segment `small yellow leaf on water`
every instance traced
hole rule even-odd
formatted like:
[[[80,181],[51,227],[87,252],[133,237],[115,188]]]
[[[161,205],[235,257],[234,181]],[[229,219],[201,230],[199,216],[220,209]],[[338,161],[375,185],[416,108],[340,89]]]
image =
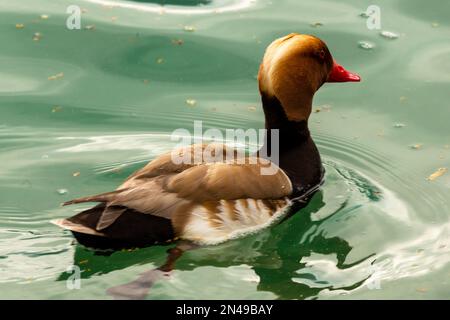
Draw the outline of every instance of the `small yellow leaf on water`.
[[[44,14],[43,14],[39,17],[43,20],[46,20],[50,17],[48,15]]]
[[[163,58],[159,58],[155,61],[159,64],[161,64],[165,61],[164,60]]]
[[[81,261],[77,264],[81,264],[79,265],[84,264],[88,263],[88,260],[86,259]]]
[[[248,110],[252,112],[256,111],[256,107],[254,106],[250,106],[249,105]]]
[[[427,180],[432,181],[445,174],[448,170],[447,168],[439,168],[439,169],[428,177]]]
[[[39,41],[42,37],[42,34],[38,32],[37,32],[35,33],[34,34],[32,39],[35,41]]]
[[[24,24],[20,23],[19,23],[15,25],[16,29],[22,29],[26,26]]]
[[[419,143],[417,144],[410,145],[410,148],[413,149],[417,150],[422,148],[423,144]]]
[[[88,30],[95,30],[95,25],[89,25],[85,26],[85,29]]]
[[[407,97],[406,96],[402,96],[399,98],[400,102],[406,102],[407,101]]]
[[[56,80],[61,78],[64,77],[64,73],[62,72],[60,73],[59,73],[55,75],[50,76],[49,75],[48,80]]]
[[[428,290],[429,289],[423,288],[416,288],[416,291],[422,293],[426,293]]]
[[[60,106],[54,106],[52,109],[52,113],[54,113],[62,111],[62,107]]]
[[[183,45],[184,43],[185,42],[181,39],[173,39],[172,42],[172,44],[177,45]]]
[[[184,31],[190,32],[194,32],[196,30],[194,26],[191,26],[187,25],[183,27]]]
[[[74,177],[76,177],[80,176],[80,172],[75,172],[71,175]]]
[[[196,104],[196,100],[194,99],[188,99],[186,100],[186,104],[188,104],[190,106],[195,106]]]

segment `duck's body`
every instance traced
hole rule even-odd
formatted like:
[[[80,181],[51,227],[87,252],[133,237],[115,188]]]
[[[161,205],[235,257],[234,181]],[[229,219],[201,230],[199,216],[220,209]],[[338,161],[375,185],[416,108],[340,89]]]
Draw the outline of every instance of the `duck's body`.
[[[274,41],[267,49],[259,74],[260,89],[266,122],[266,130],[279,130],[279,164],[271,163],[258,156],[268,152],[259,152],[252,156],[237,157],[235,151],[221,145],[215,148],[225,155],[234,154],[234,160],[219,162],[205,160],[201,162],[176,164],[172,159],[173,151],[158,157],[128,178],[116,191],[73,200],[66,203],[99,202],[97,206],[67,219],[53,221],[59,226],[71,230],[80,243],[93,247],[143,246],[159,242],[169,242],[179,238],[207,244],[218,243],[268,226],[284,214],[296,198],[309,196],[322,182],[323,170],[319,153],[310,135],[307,122],[311,109],[312,95],[331,75],[334,67],[332,59],[324,43],[315,37],[292,34]],[[203,154],[206,145],[196,145],[178,150],[174,154],[191,153],[191,159],[200,159],[194,155]],[[317,72],[311,73],[300,62],[314,58],[318,51]],[[274,174],[262,175],[260,169],[270,166],[277,169]],[[263,150],[271,150],[272,143],[269,133]],[[296,92],[295,87],[304,80],[303,92]],[[298,73],[291,72],[297,68]]]
[[[58,224],[75,232],[90,235],[94,237],[103,237],[131,242],[142,240],[147,243],[156,242],[165,242],[180,238],[202,243],[217,243],[266,226],[276,219],[289,204],[293,188],[288,176],[280,169],[276,175],[259,176],[261,164],[249,164],[251,158],[246,158],[247,165],[228,162],[210,163],[205,162],[193,165],[173,164],[170,152],[157,158],[127,179],[115,192],[73,200],[67,204],[86,202],[101,202],[101,205],[65,220],[60,220]],[[203,151],[205,145],[197,145],[181,151],[194,153]],[[144,229],[140,233],[134,224],[141,224],[137,227]],[[142,215],[141,219],[134,222],[137,215]]]

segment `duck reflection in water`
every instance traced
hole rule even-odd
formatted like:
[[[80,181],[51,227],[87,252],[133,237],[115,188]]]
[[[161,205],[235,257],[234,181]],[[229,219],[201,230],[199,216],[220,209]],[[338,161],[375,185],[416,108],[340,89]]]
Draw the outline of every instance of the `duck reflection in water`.
[[[133,281],[125,284],[111,287],[106,292],[115,299],[145,299],[151,292],[151,288],[156,282],[165,280],[170,277],[172,272],[181,271],[191,271],[199,267],[208,266],[224,268],[246,264],[251,267],[259,278],[257,290],[271,292],[281,299],[303,299],[316,296],[321,290],[351,289],[360,285],[367,279],[364,279],[348,288],[334,288],[332,284],[313,287],[292,280],[305,265],[301,260],[313,254],[335,255],[337,259],[337,268],[351,267],[345,264],[346,257],[353,248],[344,239],[337,237],[326,237],[320,230],[320,226],[333,216],[333,213],[320,221],[314,221],[310,218],[325,206],[322,193],[319,189],[308,202],[296,203],[285,218],[276,225],[260,233],[214,246],[197,246],[188,242],[179,242],[167,250],[167,246],[157,246],[124,253],[120,252],[91,251],[77,244],[74,256],[74,265],[79,265],[82,269],[81,278],[87,279],[94,276],[128,268],[132,266],[162,261],[160,266],[143,272]],[[59,280],[66,280],[70,275],[66,273],[61,273]],[[149,255],[149,248],[153,253],[156,248],[156,255]],[[84,265],[85,260],[90,263]]]

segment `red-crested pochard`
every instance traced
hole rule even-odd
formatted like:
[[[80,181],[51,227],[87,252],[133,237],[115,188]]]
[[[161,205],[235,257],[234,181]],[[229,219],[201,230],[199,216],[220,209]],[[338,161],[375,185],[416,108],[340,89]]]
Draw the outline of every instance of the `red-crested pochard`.
[[[325,43],[314,36],[293,33],[273,41],[267,48],[259,70],[258,79],[267,130],[279,129],[279,161],[276,174],[262,175],[260,168],[268,162],[248,161],[244,164],[231,161],[174,164],[171,153],[161,155],[133,174],[115,191],[72,200],[63,205],[87,202],[98,202],[99,204],[72,217],[53,221],[56,224],[71,231],[80,243],[93,248],[111,248],[148,245],[183,239],[205,244],[218,243],[268,226],[287,211],[295,199],[305,198],[321,185],[324,172],[318,150],[311,137],[308,127],[308,119],[311,114],[313,95],[325,82],[361,81],[359,76],[349,72],[334,61]],[[179,152],[202,152],[205,146],[198,148],[190,147]],[[270,150],[271,140],[268,134],[263,148]],[[227,147],[222,145],[222,152],[227,153]],[[258,157],[259,153],[248,157]]]

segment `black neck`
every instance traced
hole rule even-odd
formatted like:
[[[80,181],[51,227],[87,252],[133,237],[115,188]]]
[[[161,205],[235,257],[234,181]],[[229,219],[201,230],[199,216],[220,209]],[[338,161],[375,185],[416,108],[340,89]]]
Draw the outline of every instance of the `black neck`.
[[[279,166],[290,178],[296,193],[304,192],[320,183],[322,179],[323,171],[319,152],[311,137],[308,127],[307,120],[299,121],[290,121],[286,116],[278,99],[273,97],[269,98],[263,95],[262,100],[265,117],[265,124],[267,131],[265,142],[262,148],[270,156],[270,152],[272,144],[270,132],[273,129],[277,129],[279,134]]]

